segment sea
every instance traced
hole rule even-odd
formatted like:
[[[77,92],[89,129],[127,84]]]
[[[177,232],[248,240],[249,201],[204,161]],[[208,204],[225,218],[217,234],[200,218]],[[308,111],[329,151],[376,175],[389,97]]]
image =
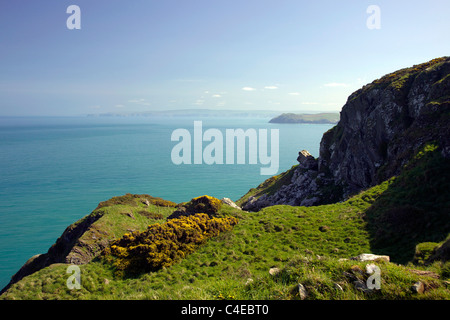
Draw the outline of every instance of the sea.
[[[295,165],[299,150],[307,149],[316,158],[319,153],[319,146],[322,135],[334,125],[326,124],[271,124],[268,118],[178,117],[0,117],[0,289],[7,285],[11,278],[30,257],[47,251],[68,226],[93,211],[99,202],[128,193],[147,194],[180,203],[202,195],[209,195],[220,199],[226,197],[236,201],[251,188],[255,187],[269,177],[260,174],[261,164],[211,164],[174,164],[171,157],[172,150],[177,143],[170,139],[174,130],[181,128],[193,133],[195,121],[202,121],[203,129],[214,128],[223,132],[227,129],[267,129],[268,133],[273,129],[279,129],[279,174]]]

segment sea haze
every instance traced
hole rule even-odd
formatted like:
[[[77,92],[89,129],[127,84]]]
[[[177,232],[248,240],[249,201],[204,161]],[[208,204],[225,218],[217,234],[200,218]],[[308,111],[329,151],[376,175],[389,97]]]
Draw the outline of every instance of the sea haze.
[[[322,134],[333,126],[328,124],[268,124],[269,118],[180,118],[120,117],[84,118],[0,118],[0,288],[4,287],[9,281],[11,276],[33,255],[46,252],[67,226],[91,212],[100,201],[128,193],[148,194],[176,202],[187,201],[194,197],[206,194],[219,198],[227,197],[235,200],[269,177],[260,175],[260,165],[174,165],[171,160],[171,151],[176,143],[171,141],[171,133],[178,128],[184,128],[193,133],[193,120],[202,120],[204,130],[215,127],[220,130],[241,128],[268,129],[279,129],[280,137],[279,174],[295,165],[298,151],[305,149],[317,157]]]

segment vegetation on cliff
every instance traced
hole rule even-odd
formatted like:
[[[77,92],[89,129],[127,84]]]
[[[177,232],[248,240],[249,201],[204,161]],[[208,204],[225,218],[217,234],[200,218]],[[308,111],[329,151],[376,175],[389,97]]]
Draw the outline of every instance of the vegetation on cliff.
[[[172,265],[191,253],[199,246],[204,243],[210,238],[219,235],[220,232],[229,231],[238,222],[236,218],[232,217],[220,218],[209,218],[207,214],[201,213],[169,220],[167,223],[149,225],[147,229],[143,232],[137,231],[130,233],[126,233],[122,238],[115,241],[107,248],[103,251],[102,256],[116,268],[119,275],[130,274],[136,274],[153,271]]]
[[[439,145],[448,159],[449,155],[450,117],[450,57],[443,57],[393,72],[376,80],[351,94],[342,109],[338,124],[323,135],[320,145],[319,155],[314,166],[300,165],[293,171],[291,181],[285,183],[277,190],[271,189],[266,192],[260,187],[255,197],[244,196],[247,202],[242,202],[242,206],[251,210],[258,210],[263,207],[280,204],[303,205],[307,206],[325,204],[346,200],[352,195],[389,179],[400,174],[405,164],[426,145],[432,143]]]
[[[362,192],[344,202],[321,206],[299,207],[284,205],[271,206],[256,212],[245,212],[223,204],[217,213],[221,218],[209,218],[206,214],[185,216],[160,224],[152,224],[145,231],[128,233],[111,245],[111,257],[99,258],[81,266],[81,290],[68,290],[65,284],[67,264],[54,264],[27,277],[15,284],[1,297],[5,299],[375,299],[450,299],[450,261],[444,257],[430,259],[446,242],[448,235],[448,188],[441,184],[448,179],[448,162],[443,159],[439,149],[428,145],[405,169],[401,175]],[[239,220],[232,230],[227,228],[191,250],[189,255],[180,254],[175,264],[152,268],[145,255],[134,255],[141,244],[147,243],[150,248],[155,238],[163,243],[169,233],[169,222],[175,230],[187,223],[187,231],[178,230],[180,236],[190,234],[195,243],[201,229],[191,219],[197,219],[201,224],[216,219],[231,222]],[[368,263],[348,259],[363,253],[390,254],[391,262],[374,261],[381,271],[381,288],[377,290],[363,290],[355,284],[366,281],[369,275],[364,271]],[[410,208],[414,218],[413,224],[419,228],[409,228],[404,219],[393,219],[391,213],[405,207]],[[121,263],[129,263],[135,257],[136,272],[122,273]],[[436,182],[423,188],[423,196],[417,198],[421,186],[420,177]],[[429,202],[436,201],[433,211],[441,206],[440,212],[423,211],[431,208],[425,197],[433,197]],[[410,287],[420,282],[425,290],[419,294]],[[299,293],[299,282],[307,293],[306,297]],[[407,179],[418,178],[416,186],[410,185]],[[278,271],[270,274],[270,269]]]
[[[286,197],[279,197],[281,204],[268,203],[254,212],[242,210],[209,196],[202,196],[180,204],[147,195],[125,195],[102,202],[92,213],[69,227],[48,253],[30,261],[26,269],[0,297],[4,299],[300,299],[450,299],[450,153],[448,125],[449,57],[393,73],[354,93],[343,111],[344,120],[322,138],[320,159],[315,159],[306,152],[299,156],[299,165],[265,181],[239,200],[238,204],[274,196],[290,188],[296,182],[299,189],[306,180],[312,192],[309,197],[344,193],[337,183],[324,184],[331,177],[362,175],[357,177],[365,187],[357,188],[343,200],[328,204],[307,206],[287,205]],[[81,289],[70,290],[66,285],[67,267],[73,263],[81,265]],[[388,255],[390,260],[361,261],[355,258],[363,253]],[[379,288],[368,288],[369,277],[375,269],[379,270]],[[387,136],[376,136],[376,131]],[[406,108],[394,117],[401,108]]]

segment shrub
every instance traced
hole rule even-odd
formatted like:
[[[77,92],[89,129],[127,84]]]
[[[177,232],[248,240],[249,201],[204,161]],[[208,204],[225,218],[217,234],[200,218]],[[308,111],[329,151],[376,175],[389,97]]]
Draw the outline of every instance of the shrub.
[[[104,255],[108,261],[112,262],[116,269],[118,275],[130,274],[130,275],[153,271],[172,265],[194,251],[200,245],[210,238],[216,236],[221,232],[231,230],[233,226],[237,224],[237,219],[233,217],[219,218],[210,218],[207,214],[202,213],[183,217],[172,219],[163,224],[156,224],[148,226],[147,230],[142,232],[136,231],[132,233],[125,234],[122,238],[113,242],[110,247],[104,251]]]
[[[413,262],[417,264],[425,264],[426,262],[430,257],[434,250],[438,245],[438,243],[432,242],[423,242],[425,243],[420,243],[416,245],[415,253],[414,255]]]
[[[177,204],[171,201],[162,199],[163,198],[152,198],[151,200],[150,198],[150,203],[156,205],[156,206],[167,207],[176,207]]]
[[[222,205],[222,201],[216,198],[206,195],[194,198],[190,201],[179,206],[179,207],[174,213],[167,218],[169,219],[178,218],[182,216],[187,216],[198,213],[205,213],[211,217],[216,216]]]
[[[186,207],[188,212],[199,213],[205,213],[211,216],[211,215],[215,215],[221,207],[222,203],[219,199],[206,195],[195,198],[194,198],[188,203]]]

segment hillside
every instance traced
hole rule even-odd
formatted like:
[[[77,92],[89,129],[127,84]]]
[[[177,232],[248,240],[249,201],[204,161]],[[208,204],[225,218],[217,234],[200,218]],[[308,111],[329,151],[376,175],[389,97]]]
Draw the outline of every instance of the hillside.
[[[445,241],[449,231],[448,203],[446,209],[415,216],[411,229],[400,219],[392,219],[392,212],[399,209],[394,197],[402,197],[405,206],[419,212],[431,204],[418,201],[415,188],[405,189],[404,185],[413,177],[436,179],[440,172],[448,172],[448,164],[435,148],[427,148],[403,174],[358,194],[344,202],[320,206],[300,207],[281,205],[264,208],[258,212],[245,212],[222,203],[216,213],[215,217],[233,217],[239,220],[231,231],[220,233],[171,266],[126,276],[119,272],[120,268],[102,255],[81,266],[81,290],[69,290],[66,286],[68,264],[58,263],[50,265],[12,285],[10,289],[2,295],[1,299],[258,299],[301,299],[297,284],[302,284],[307,293],[306,299],[450,299],[450,263],[447,256],[432,257],[433,253],[440,253],[439,248],[445,248]],[[368,275],[364,271],[368,262],[349,259],[363,253],[389,254],[390,262],[379,259],[375,263],[382,271],[381,290],[363,290],[357,286],[358,279],[367,280]],[[448,175],[429,187],[423,197],[428,197],[435,191],[440,192],[435,198],[449,199]],[[112,204],[105,215],[113,216],[122,211],[135,213],[140,208],[139,204]],[[410,288],[419,281],[426,287],[423,293],[416,293]],[[131,217],[122,214],[125,220],[110,219],[111,223],[123,226],[125,221],[133,221]],[[173,208],[161,214],[168,218],[169,212],[178,210]],[[396,232],[400,232],[397,239],[391,236]],[[447,177],[447,184],[438,187]],[[123,239],[131,237],[124,234]]]
[[[268,123],[301,123],[308,124],[306,123],[328,124],[336,124],[339,120],[339,113],[329,113],[307,114],[284,113],[272,119]]]
[[[0,299],[134,299],[265,300],[285,299],[318,300],[389,300],[450,299],[450,136],[448,131],[450,80],[450,58],[440,58],[420,65],[398,71],[373,82],[351,95],[343,109],[339,123],[323,136],[318,160],[305,151],[299,153],[298,164],[286,172],[266,180],[236,202],[242,209],[228,199],[219,200],[208,196],[201,196],[180,204],[147,195],[123,195],[103,202],[89,215],[68,227],[47,253],[31,258],[2,292]],[[80,271],[80,289],[69,289],[67,267],[78,264]],[[379,277],[376,288],[368,286],[376,271]]]

